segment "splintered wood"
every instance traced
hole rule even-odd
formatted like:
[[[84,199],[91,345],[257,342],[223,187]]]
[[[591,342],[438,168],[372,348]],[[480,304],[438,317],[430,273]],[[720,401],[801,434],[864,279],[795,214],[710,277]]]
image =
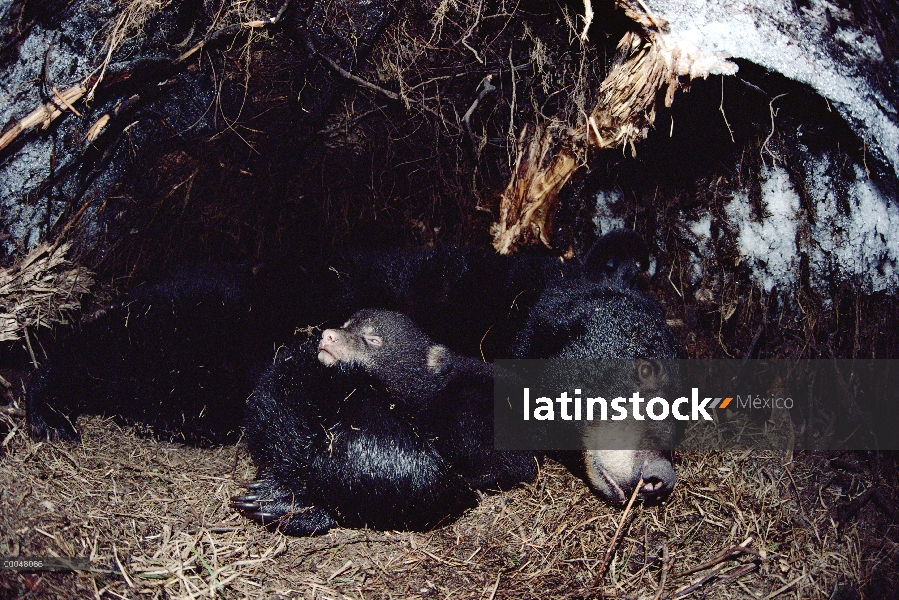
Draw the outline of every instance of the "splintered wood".
[[[500,220],[492,226],[491,232],[494,237],[494,246],[500,253],[507,254],[518,244],[526,244],[538,241],[551,248],[547,230],[551,227],[554,208],[558,200],[558,192],[577,169],[576,158],[573,152],[564,147],[554,156],[547,158],[555,145],[551,131],[539,127],[530,140],[526,156],[519,150],[511,181],[502,196],[500,208]],[[519,141],[520,147],[529,131],[526,126]]]
[[[635,141],[646,137],[649,127],[654,123],[659,91],[667,85],[664,103],[670,107],[683,68],[676,48],[672,51],[658,38],[668,23],[653,16],[641,1],[638,7],[627,0],[619,0],[618,5],[633,20],[641,26],[641,31],[627,33],[620,41],[612,70],[600,86],[596,104],[581,127],[554,130],[550,127],[539,125],[532,132],[526,127],[519,141],[516,163],[509,183],[501,196],[499,221],[492,226],[493,246],[502,254],[513,252],[520,246],[537,243],[552,247],[548,234],[557,205],[559,191],[577,170],[584,165],[589,151],[628,146],[635,155]]]

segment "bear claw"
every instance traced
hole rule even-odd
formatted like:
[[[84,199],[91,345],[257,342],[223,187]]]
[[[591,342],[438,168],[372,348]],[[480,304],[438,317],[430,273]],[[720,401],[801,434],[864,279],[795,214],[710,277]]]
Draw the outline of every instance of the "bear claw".
[[[258,490],[266,487],[271,485],[270,481],[264,480],[254,480],[243,484],[241,486],[249,490]]]

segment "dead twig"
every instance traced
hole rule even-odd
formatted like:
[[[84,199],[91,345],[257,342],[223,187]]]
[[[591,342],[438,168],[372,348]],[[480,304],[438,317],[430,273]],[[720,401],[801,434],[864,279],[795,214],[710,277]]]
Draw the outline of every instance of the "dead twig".
[[[49,100],[18,121],[0,137],[0,150],[4,149],[17,139],[21,134],[37,127],[46,130],[53,122],[86,94],[87,88],[83,83],[57,93]]]
[[[0,407],[0,413],[12,417],[21,418],[25,418],[26,414],[24,410],[10,406]]]
[[[787,95],[785,92],[784,94],[780,94],[771,99],[769,103],[770,118],[771,122],[771,129],[763,143],[760,150],[760,157],[764,163],[764,152],[767,152],[772,158],[775,164],[779,158],[768,148],[768,144],[775,131],[775,124],[774,120],[778,111],[774,109],[773,104],[777,99]]]
[[[733,131],[726,116],[723,106],[724,92],[724,77],[725,76],[721,75],[721,101],[719,105],[719,110],[723,117],[725,123],[728,129],[729,133],[732,143],[735,143],[735,139],[733,133]]]
[[[641,474],[628,503],[622,515],[617,528],[609,545],[604,555],[603,560],[597,573],[593,581],[592,587],[597,587],[601,579],[604,574],[616,546],[619,537],[632,506],[644,482],[643,477],[643,471],[647,465],[645,461],[641,469]]]
[[[227,36],[236,34],[243,30],[251,29],[272,28],[278,25],[292,2],[292,0],[286,0],[273,18],[252,21],[231,25],[215,31],[186,51],[175,60],[173,64],[180,64],[206,46]]]
[[[667,543],[667,541],[663,541],[662,550],[662,566],[659,585],[658,589],[653,599],[654,600],[659,600],[663,592],[667,577],[669,568],[669,553]]]
[[[770,600],[775,597],[788,590],[807,577],[808,573],[803,575],[784,585],[773,592],[767,595],[764,600]]]
[[[694,573],[699,571],[704,570],[744,553],[752,554],[761,557],[758,551],[747,547],[753,541],[753,537],[749,537],[740,544],[732,547],[722,552],[704,563],[673,575],[676,578]]]
[[[588,33],[589,29],[592,24],[594,13],[592,6],[591,0],[584,0],[584,6],[585,10],[584,19],[584,26],[582,32],[579,37],[582,43],[586,42],[588,37]]]
[[[471,140],[474,147],[478,148],[479,145],[471,129],[470,122],[471,117],[483,99],[489,94],[493,92],[497,89],[491,82],[493,75],[489,74],[481,80],[478,87],[479,93],[468,109],[464,114],[462,119],[465,129]]]
[[[470,51],[478,62],[482,64],[486,64],[486,60],[478,54],[478,53],[467,41],[471,36],[481,21],[481,17],[483,6],[483,0],[479,0],[479,2],[476,13],[475,20],[469,28],[464,36],[456,43],[461,44]]]
[[[681,588],[668,598],[672,600],[684,597],[703,586],[707,582],[716,577],[726,566],[722,563],[716,567],[710,572],[702,577],[699,581]],[[725,583],[733,580],[754,570],[758,566],[754,563],[737,567],[727,572],[726,576],[720,578],[717,583]]]
[[[342,67],[332,59],[318,51],[313,44],[308,34],[305,39],[305,44],[308,50],[316,56],[323,60],[330,68],[346,79],[355,83],[362,87],[375,91],[394,101],[398,101],[402,98],[396,93],[376,85],[364,79],[353,74]],[[405,98],[407,103],[412,101]]]
[[[78,118],[84,116],[68,101],[62,95],[56,87],[51,87],[54,95],[70,112],[74,113]]]

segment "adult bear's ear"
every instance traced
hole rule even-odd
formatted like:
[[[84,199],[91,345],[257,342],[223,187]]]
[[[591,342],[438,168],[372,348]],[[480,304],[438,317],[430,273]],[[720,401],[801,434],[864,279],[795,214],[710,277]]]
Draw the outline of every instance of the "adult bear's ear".
[[[427,354],[427,367],[430,372],[436,375],[444,375],[451,369],[452,363],[450,350],[446,346],[440,345],[433,345],[429,347]]]
[[[637,278],[649,267],[649,252],[645,241],[633,231],[625,229],[616,229],[599,238],[584,259],[584,274],[587,279],[612,285],[616,285],[626,288],[634,288],[637,284]]]

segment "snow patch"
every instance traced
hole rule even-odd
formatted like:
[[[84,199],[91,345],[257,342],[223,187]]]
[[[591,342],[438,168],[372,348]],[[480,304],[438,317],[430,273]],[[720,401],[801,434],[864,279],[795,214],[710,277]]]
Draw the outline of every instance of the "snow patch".
[[[855,166],[855,181],[846,186],[848,210],[841,209],[835,189],[836,183],[830,175],[830,159],[823,158],[810,164],[806,184],[815,207],[815,222],[812,227],[808,250],[815,279],[821,281],[852,278],[872,292],[887,290],[895,292],[899,284],[899,206],[881,194],[859,166]]]
[[[616,190],[598,192],[595,198],[596,211],[593,218],[593,222],[596,228],[597,234],[601,235],[615,229],[623,228],[625,225],[624,219],[614,216],[614,207],[621,202],[622,198],[621,192]]]
[[[697,243],[697,252],[690,252],[690,271],[688,275],[691,284],[695,285],[702,279],[703,273],[703,257],[708,251],[708,244],[711,240],[711,215],[706,212],[699,220],[686,225],[693,235]]]
[[[786,169],[778,165],[765,168],[760,174],[762,216],[754,213],[748,190],[738,190],[724,209],[725,224],[735,235],[733,240],[744,264],[748,265],[757,284],[768,294],[789,294],[797,288],[801,256],[807,256],[811,286],[826,296],[840,283],[850,282],[864,293],[886,292],[893,295],[899,292],[899,202],[881,192],[859,164],[848,174],[852,181],[836,180],[840,171],[829,154],[805,161],[803,171],[797,174],[807,195],[809,205],[804,204]],[[687,277],[692,286],[703,280],[705,263],[715,264],[715,244],[711,234],[712,215],[705,211],[690,221],[684,219],[679,223],[684,236],[696,240],[695,250],[690,253],[690,266]],[[598,195],[598,214],[594,220],[599,234],[624,225],[623,219],[614,217],[614,209],[622,210],[619,193],[607,192]]]
[[[706,79],[710,74],[721,75],[735,75],[739,67],[734,63],[727,60],[730,56],[721,52],[710,52],[696,45],[693,39],[668,32],[657,34],[656,41],[659,49],[674,73],[680,76],[687,76],[691,79],[701,78]]]
[[[703,245],[711,239],[711,215],[706,214],[698,220],[690,225],[689,227],[694,236],[701,246]]]
[[[796,242],[797,224],[800,214],[800,198],[793,186],[786,170],[776,165],[762,171],[760,175],[763,204],[767,213],[760,222],[753,219],[749,196],[745,192],[736,194],[726,208],[727,218],[739,232],[737,243],[741,256],[748,261],[760,286],[769,294],[776,289],[783,292],[795,285],[799,262],[799,255]]]

